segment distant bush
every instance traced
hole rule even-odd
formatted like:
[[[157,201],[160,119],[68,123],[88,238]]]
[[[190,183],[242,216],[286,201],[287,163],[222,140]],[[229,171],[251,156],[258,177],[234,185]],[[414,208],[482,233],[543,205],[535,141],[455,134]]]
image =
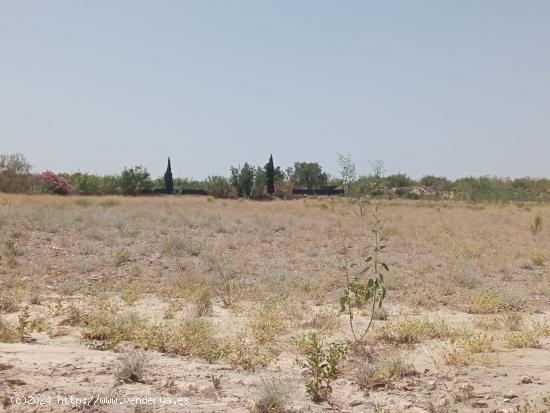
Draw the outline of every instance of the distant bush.
[[[37,179],[43,186],[46,191],[49,192],[61,195],[69,195],[70,186],[68,182],[62,177],[50,171],[46,171],[37,175]]]
[[[34,183],[34,178],[31,172],[31,166],[27,161],[22,154],[2,154],[0,157],[0,192],[30,192]]]
[[[217,198],[237,198],[237,193],[235,189],[225,177],[219,176],[209,176],[206,181],[205,186],[206,190],[208,194]]]
[[[125,168],[121,174],[120,179],[120,183],[121,193],[124,195],[137,195],[152,188],[152,182],[150,178],[150,175],[146,168],[142,166],[137,166],[133,168]]]
[[[101,178],[97,176],[89,175],[91,174],[77,172],[72,174],[63,174],[63,176],[70,184],[73,190],[73,194],[83,195],[100,194],[100,185]]]
[[[322,185],[326,185],[329,178],[329,174],[324,172],[319,164],[315,162],[295,162],[293,168],[289,168],[289,176],[291,180],[301,187],[305,187],[307,189],[311,189],[318,188]]]
[[[294,183],[291,182],[286,180],[279,180],[281,181],[276,181],[275,186],[275,190],[274,195],[277,197],[284,199],[293,199],[294,197],[293,190],[295,187]]]
[[[408,187],[413,186],[415,182],[407,175],[402,173],[396,173],[398,174],[389,175],[384,178],[385,183],[387,188],[391,188]]]
[[[425,175],[419,180],[419,184],[422,186],[433,188],[438,191],[447,191],[452,189],[452,183],[445,177],[440,177],[432,175]]]
[[[231,166],[231,174],[230,181],[239,196],[246,197],[250,197],[252,193],[253,186],[256,173],[255,169],[246,162],[242,167],[236,168]]]

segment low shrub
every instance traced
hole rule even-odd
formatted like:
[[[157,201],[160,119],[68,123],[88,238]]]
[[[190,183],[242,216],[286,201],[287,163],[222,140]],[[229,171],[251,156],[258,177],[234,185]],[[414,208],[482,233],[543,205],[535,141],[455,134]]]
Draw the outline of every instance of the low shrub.
[[[150,362],[148,357],[144,352],[138,351],[127,351],[118,356],[114,372],[114,375],[116,379],[125,383],[144,382],[146,373],[147,374]]]
[[[391,343],[413,344],[420,342],[425,339],[440,339],[447,338],[451,331],[448,325],[447,325],[442,321],[434,321],[414,319],[407,320],[391,323],[381,328],[376,336],[382,340]]]
[[[402,377],[415,374],[416,372],[413,365],[403,359],[399,353],[395,352],[388,355],[384,355],[381,359],[373,363],[366,363],[360,366],[355,375],[358,384],[361,389],[366,390],[373,389],[386,386],[396,380]]]
[[[476,314],[490,314],[505,311],[522,311],[525,305],[525,301],[521,298],[503,291],[495,290],[487,290],[474,294],[470,303],[470,312]]]
[[[260,383],[256,388],[253,396],[254,402],[252,410],[255,413],[282,413],[286,411],[286,407],[289,402],[289,398],[291,391],[291,386],[288,381],[278,378],[262,378]]]

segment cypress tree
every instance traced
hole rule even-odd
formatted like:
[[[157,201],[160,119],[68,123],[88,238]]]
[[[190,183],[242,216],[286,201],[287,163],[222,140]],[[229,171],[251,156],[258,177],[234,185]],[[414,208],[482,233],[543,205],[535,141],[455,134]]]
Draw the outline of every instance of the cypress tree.
[[[174,190],[173,185],[173,180],[171,166],[170,158],[168,158],[168,163],[166,171],[164,175],[165,191],[168,194],[173,194]]]
[[[266,176],[266,181],[267,191],[271,196],[274,192],[275,172],[272,155],[271,154],[268,162],[265,166]]]

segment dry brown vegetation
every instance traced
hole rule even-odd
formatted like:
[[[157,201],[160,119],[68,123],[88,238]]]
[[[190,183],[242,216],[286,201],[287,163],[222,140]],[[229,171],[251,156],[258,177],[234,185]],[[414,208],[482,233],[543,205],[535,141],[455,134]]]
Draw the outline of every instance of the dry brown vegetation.
[[[312,373],[306,362],[309,333],[317,333],[325,343],[343,343],[351,338],[346,314],[339,314],[338,300],[345,284],[338,219],[346,234],[349,255],[358,261],[369,253],[370,214],[366,225],[359,223],[348,200],[315,199],[262,202],[191,197],[69,197],[0,195],[0,399],[7,412],[51,411],[51,406],[15,406],[9,400],[12,395],[136,396],[189,397],[188,411],[355,411],[360,412],[547,411],[550,394],[550,275],[547,258],[550,254],[550,207],[543,205],[471,205],[458,202],[377,201],[383,215],[387,247],[382,254],[391,269],[384,280],[388,293],[363,344],[354,346],[339,365],[329,402],[313,403],[304,389]],[[90,411],[119,412],[146,411],[144,406],[104,405]],[[359,326],[371,317],[365,308],[354,316]],[[149,411],[182,411],[173,406],[156,407]],[[73,411],[73,406],[55,406],[54,411]],[[543,224],[533,231],[535,212]]]

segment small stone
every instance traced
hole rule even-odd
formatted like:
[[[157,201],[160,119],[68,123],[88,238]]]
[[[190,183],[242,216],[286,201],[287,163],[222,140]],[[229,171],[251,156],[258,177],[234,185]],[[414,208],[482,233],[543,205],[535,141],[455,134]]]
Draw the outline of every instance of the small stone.
[[[488,403],[479,401],[475,401],[472,403],[472,407],[475,408],[486,408],[488,407]]]
[[[459,390],[464,393],[472,393],[474,389],[473,385],[469,383],[463,383],[459,384]]]
[[[358,406],[364,403],[362,402],[364,401],[358,399],[351,401],[349,404],[349,406],[353,407]]]
[[[311,371],[307,368],[303,368],[300,372],[301,376],[307,377],[308,375],[309,377],[310,372]]]
[[[524,384],[528,384],[532,383],[532,381],[531,377],[527,375],[523,375],[521,378],[521,383]]]
[[[437,407],[444,407],[448,405],[449,405],[449,399],[445,398],[447,397],[442,397],[437,403]]]
[[[506,399],[510,400],[516,398],[518,398],[518,396],[515,392],[511,391],[508,391],[502,396]]]

